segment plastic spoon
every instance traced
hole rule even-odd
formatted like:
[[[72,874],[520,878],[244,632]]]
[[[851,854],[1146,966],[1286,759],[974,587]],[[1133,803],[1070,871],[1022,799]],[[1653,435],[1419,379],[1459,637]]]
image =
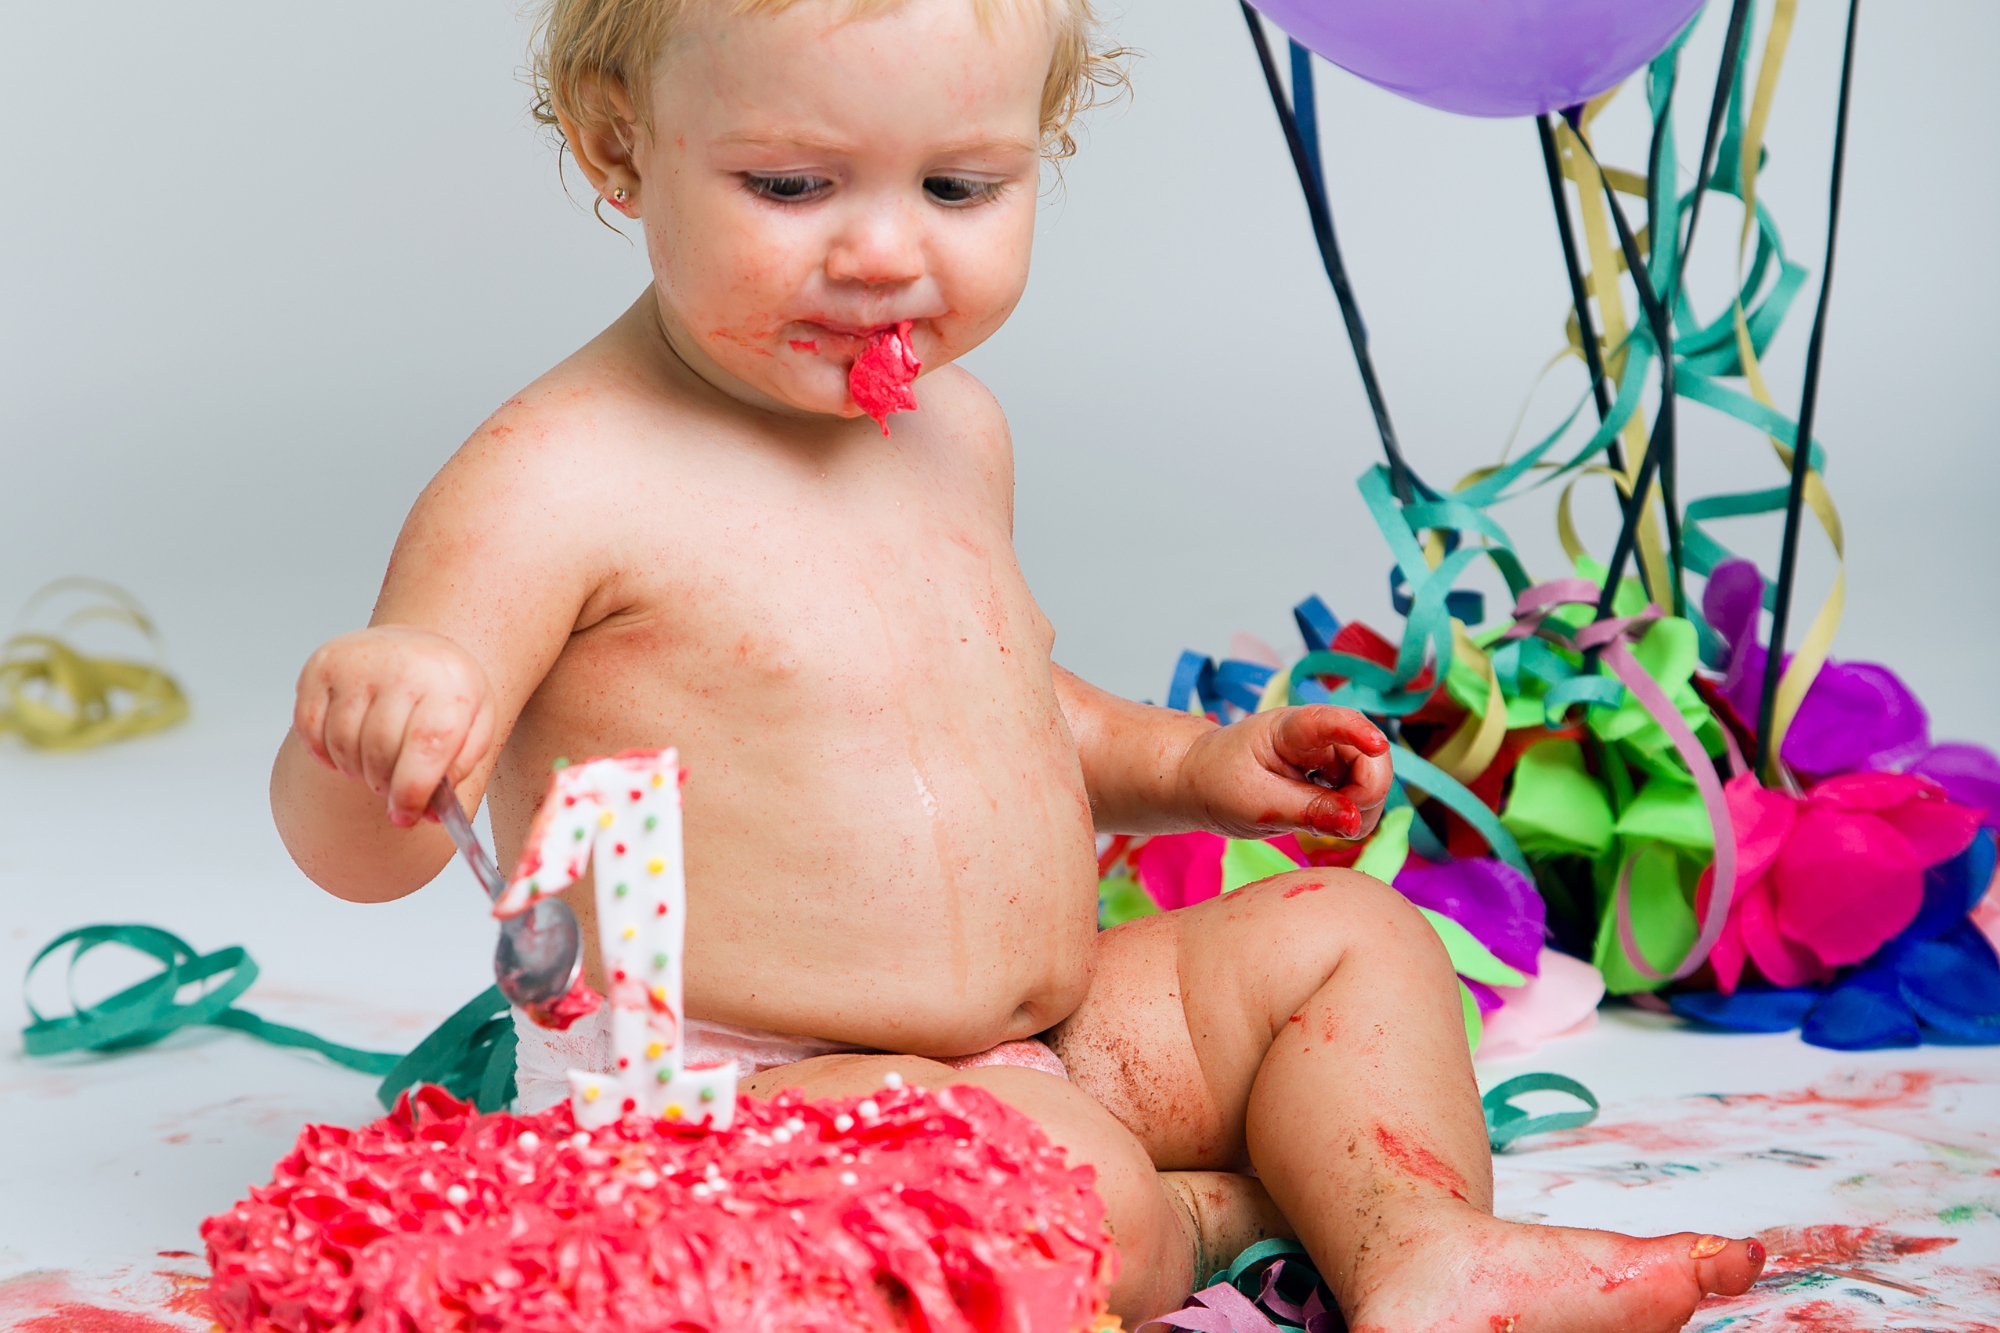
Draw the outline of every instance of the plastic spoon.
[[[512,1003],[524,1009],[544,1008],[561,998],[575,985],[581,970],[581,936],[579,922],[568,904],[558,897],[542,897],[527,910],[502,921],[494,959],[494,973],[500,990]],[[507,887],[493,860],[486,854],[448,779],[440,782],[429,804],[490,897],[496,901]]]

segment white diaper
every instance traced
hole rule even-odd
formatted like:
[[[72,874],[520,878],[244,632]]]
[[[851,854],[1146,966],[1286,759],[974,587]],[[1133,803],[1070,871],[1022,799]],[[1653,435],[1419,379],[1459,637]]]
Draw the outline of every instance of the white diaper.
[[[518,1041],[516,1053],[517,1110],[523,1114],[535,1114],[569,1098],[569,1070],[609,1074],[614,1072],[608,1007],[601,1007],[560,1032],[539,1026],[516,1007],[512,1012]],[[868,1048],[825,1040],[784,1035],[691,1018],[684,1024],[685,1065],[698,1067],[735,1059],[739,1078],[822,1054],[862,1052]]]

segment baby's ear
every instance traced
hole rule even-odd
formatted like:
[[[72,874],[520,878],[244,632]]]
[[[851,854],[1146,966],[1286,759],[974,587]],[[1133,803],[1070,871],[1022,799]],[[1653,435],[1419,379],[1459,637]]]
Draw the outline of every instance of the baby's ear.
[[[571,153],[598,195],[620,201],[621,210],[636,217],[639,182],[633,153],[639,140],[637,111],[621,81],[607,76],[590,76],[578,80],[571,95],[555,108],[558,121]]]

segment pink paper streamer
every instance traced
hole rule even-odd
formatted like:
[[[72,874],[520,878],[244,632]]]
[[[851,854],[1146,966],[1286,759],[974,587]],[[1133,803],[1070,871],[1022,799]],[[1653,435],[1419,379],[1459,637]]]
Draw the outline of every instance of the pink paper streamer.
[[[1669,697],[1633,657],[1626,645],[1663,614],[1656,604],[1639,615],[1595,622],[1578,630],[1572,645],[1580,649],[1601,648],[1601,660],[1665,731],[1689,769],[1712,822],[1714,847],[1713,890],[1696,941],[1679,966],[1669,974],[1657,971],[1641,953],[1630,918],[1630,860],[1621,869],[1615,896],[1621,944],[1634,968],[1652,981],[1682,980],[1700,968],[1722,935],[1736,887],[1736,850],[1734,830],[1723,788],[1707,755]],[[1559,639],[1563,636],[1543,623],[1550,612],[1563,604],[1596,603],[1600,590],[1586,579],[1555,580],[1525,591],[1517,601],[1515,615],[1518,622],[1503,638],[1517,638],[1540,633]]]

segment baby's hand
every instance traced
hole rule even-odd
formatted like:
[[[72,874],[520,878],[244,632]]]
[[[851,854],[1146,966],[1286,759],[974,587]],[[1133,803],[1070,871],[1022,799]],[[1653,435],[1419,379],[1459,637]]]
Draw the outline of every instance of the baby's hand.
[[[411,828],[428,814],[428,803],[441,778],[461,781],[476,765],[493,739],[495,713],[485,673],[478,661],[445,636],[409,627],[379,626],[340,636],[313,653],[299,680],[294,727],[304,746],[320,763],[359,782],[387,800],[388,818],[398,827]]]
[[[1362,714],[1347,708],[1313,705],[1262,712],[1199,736],[1181,761],[1180,776],[1185,805],[1203,827],[1234,837],[1257,838],[1298,831],[1350,839],[1366,835],[1377,823],[1393,777],[1387,739]]]

